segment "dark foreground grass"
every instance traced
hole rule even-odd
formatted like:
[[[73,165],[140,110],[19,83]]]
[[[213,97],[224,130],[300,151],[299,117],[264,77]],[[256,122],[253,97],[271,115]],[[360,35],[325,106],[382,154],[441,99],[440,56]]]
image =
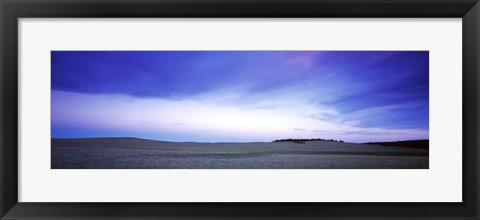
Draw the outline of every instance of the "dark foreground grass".
[[[429,169],[428,149],[417,149],[398,147],[389,147],[378,145],[357,144],[323,141],[305,142],[307,144],[258,142],[252,143],[187,143],[155,141],[131,138],[94,138],[90,139],[52,139],[51,169]]]

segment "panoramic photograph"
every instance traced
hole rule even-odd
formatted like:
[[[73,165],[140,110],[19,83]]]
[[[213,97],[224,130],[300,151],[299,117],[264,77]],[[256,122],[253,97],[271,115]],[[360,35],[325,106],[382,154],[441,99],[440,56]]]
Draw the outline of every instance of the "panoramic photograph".
[[[429,169],[429,51],[51,51],[51,169]]]

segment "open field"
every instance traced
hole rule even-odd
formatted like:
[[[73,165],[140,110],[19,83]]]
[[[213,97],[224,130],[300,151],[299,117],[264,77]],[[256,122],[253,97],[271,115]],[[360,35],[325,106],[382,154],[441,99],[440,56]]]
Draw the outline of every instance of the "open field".
[[[429,149],[422,149],[364,144],[343,143],[328,141],[309,141],[303,144],[288,142],[219,143],[204,143],[170,142],[148,140],[133,138],[87,138],[83,139],[52,139],[51,158],[51,169],[58,169],[429,169]]]

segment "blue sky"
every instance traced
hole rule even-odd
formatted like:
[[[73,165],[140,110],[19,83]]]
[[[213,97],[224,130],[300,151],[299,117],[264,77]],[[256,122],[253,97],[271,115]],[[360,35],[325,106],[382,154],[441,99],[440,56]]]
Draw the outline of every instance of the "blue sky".
[[[429,81],[429,51],[51,51],[52,82],[52,137],[74,138],[83,137],[134,137],[176,141],[267,141],[284,138],[332,138],[353,142],[386,141],[417,139],[428,139]]]

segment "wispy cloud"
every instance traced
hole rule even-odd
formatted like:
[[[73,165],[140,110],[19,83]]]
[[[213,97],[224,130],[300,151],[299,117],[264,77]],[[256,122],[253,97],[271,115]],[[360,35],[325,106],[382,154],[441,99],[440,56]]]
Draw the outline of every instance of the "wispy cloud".
[[[174,123],[168,124],[174,126],[178,126],[185,125],[185,123],[183,123],[177,122],[179,123]]]
[[[333,138],[356,142],[369,141],[373,138],[377,140],[394,140],[401,137],[422,138],[428,137],[428,131],[415,129],[404,129],[364,128],[334,121],[309,117],[319,107],[303,100],[297,100],[293,101],[292,97],[277,98],[271,101],[272,108],[267,109],[245,108],[238,107],[234,102],[229,103],[226,100],[220,104],[214,100],[218,100],[222,94],[212,93],[208,99],[206,93],[201,100],[193,98],[191,99],[173,100],[157,98],[141,98],[119,95],[96,95],[53,91],[52,122],[54,126],[62,126],[75,125],[81,128],[91,128],[99,130],[119,130],[135,132],[145,132],[157,139],[164,139],[166,133],[177,133],[182,137],[181,141],[268,141],[284,138]],[[270,100],[261,100],[266,104]],[[182,120],[186,123],[178,123]]]
[[[321,56],[321,52],[311,51],[306,51],[308,52],[303,52],[299,53],[288,59],[287,59],[286,63],[289,64],[293,65],[297,65],[303,68],[309,68],[313,67],[316,62],[315,61]]]

